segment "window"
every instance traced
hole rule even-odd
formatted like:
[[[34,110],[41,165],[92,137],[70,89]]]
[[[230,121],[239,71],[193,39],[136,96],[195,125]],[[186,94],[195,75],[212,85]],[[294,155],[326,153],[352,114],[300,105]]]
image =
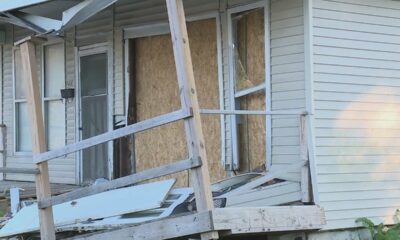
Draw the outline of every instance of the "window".
[[[53,44],[51,45],[45,45],[43,48],[43,86],[42,90],[43,94],[43,103],[44,119],[47,144],[48,149],[51,150],[65,145],[65,108],[59,91],[65,87],[65,75],[64,52],[64,44]]]
[[[28,152],[32,151],[32,147],[30,126],[29,121],[27,104],[25,88],[22,77],[21,54],[19,49],[15,49],[14,52],[14,93],[15,115],[15,127],[16,135],[15,133],[16,152]]]
[[[65,85],[64,52],[63,44],[54,44],[43,46],[43,68],[42,95],[45,129],[47,144],[49,150],[65,145],[65,108],[60,93],[60,89],[63,89]],[[21,153],[28,153],[32,151],[32,147],[30,126],[25,88],[22,77],[21,54],[19,49],[14,49],[14,80],[15,128],[15,151]]]
[[[239,9],[230,13],[230,26],[231,58],[230,62],[231,90],[231,100],[233,104],[234,110],[249,111],[264,111],[267,109],[266,104],[266,77],[265,44],[265,7],[247,9],[243,10]],[[249,171],[260,167],[266,163],[266,115],[254,115],[248,114],[232,116],[232,127],[233,139],[232,143],[233,155],[233,166],[234,170]]]

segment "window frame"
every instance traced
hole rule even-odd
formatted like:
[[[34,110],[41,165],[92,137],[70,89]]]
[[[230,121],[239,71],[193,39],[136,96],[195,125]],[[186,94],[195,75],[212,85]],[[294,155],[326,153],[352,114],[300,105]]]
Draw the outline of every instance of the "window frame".
[[[60,93],[59,97],[45,97],[45,60],[46,62],[45,55],[45,48],[48,46],[61,44],[63,51],[63,58],[64,78],[63,87],[65,88],[67,83],[66,82],[66,61],[65,46],[65,42],[59,39],[52,39],[40,45],[41,49],[41,81],[40,79],[41,87],[40,85],[41,93],[41,98],[42,110],[44,126],[46,143],[46,148],[48,152],[50,150],[49,145],[48,128],[49,128],[48,124],[46,124],[46,108],[45,106],[46,102],[57,101],[64,101]],[[66,132],[67,134],[66,125],[66,106],[65,102],[63,102],[64,108],[64,134],[63,138],[64,142],[64,146],[66,143]]]
[[[159,22],[155,23],[151,23],[143,26],[127,26],[123,28],[123,34],[124,44],[123,48],[124,58],[124,79],[125,95],[124,99],[125,103],[125,116],[124,116],[126,123],[128,118],[129,88],[129,40],[142,37],[146,37],[166,34],[170,34],[168,22]],[[215,19],[216,23],[217,67],[219,109],[221,111],[225,111],[225,89],[223,67],[223,45],[222,41],[223,35],[222,30],[221,19],[222,15],[217,11],[209,11],[204,13],[190,15],[186,17],[186,22],[191,22],[211,19]],[[220,120],[220,129],[221,165],[224,166],[226,165],[226,123],[225,118],[229,118],[221,113]]]
[[[265,100],[266,112],[270,112],[272,110],[271,97],[271,68],[270,57],[271,55],[270,50],[270,0],[263,0],[253,3],[234,7],[227,10],[228,44],[228,73],[229,92],[230,110],[233,111],[238,110],[235,103],[237,98],[241,97],[260,91],[265,91]],[[235,48],[234,44],[235,40],[233,37],[233,15],[244,12],[261,8],[264,9],[264,40],[265,82],[256,86],[243,89],[236,91],[235,66]],[[231,144],[231,149],[232,157],[230,165],[231,165],[231,170],[239,170],[240,166],[239,157],[237,122],[237,115],[231,115],[230,118]],[[267,168],[271,167],[272,163],[272,119],[271,115],[266,114],[265,118],[266,126],[266,156],[265,163]]]
[[[12,69],[13,89],[13,151],[15,156],[32,156],[32,151],[22,151],[18,150],[18,128],[17,124],[18,124],[17,108],[17,104],[24,103],[28,104],[27,103],[27,99],[16,99],[16,69],[16,51],[20,51],[20,47],[13,47],[12,50]]]
[[[22,103],[27,103],[27,99],[16,99],[16,73],[15,75],[16,67],[15,59],[16,57],[16,51],[20,51],[20,47],[12,47],[12,68],[13,90],[13,133],[13,152],[15,156],[32,156],[32,151],[22,151],[18,150],[18,129],[17,122],[18,124],[17,108],[17,104]],[[62,100],[61,95],[58,97],[51,97],[45,98],[44,96],[45,68],[44,64],[45,60],[44,48],[49,45],[62,44],[64,51],[64,88],[66,85],[66,80],[65,73],[66,75],[65,62],[65,42],[59,39],[55,39],[47,42],[39,46],[40,48],[40,55],[41,53],[40,60],[41,65],[40,68],[40,81],[41,99],[43,119],[45,120],[46,115],[44,106],[46,101]],[[64,105],[64,129],[66,126],[66,110]],[[45,124],[46,138],[47,140],[47,130],[48,126]],[[65,131],[64,138],[64,142],[66,142],[66,129]],[[37,51],[37,46],[35,46],[35,50],[37,54]],[[46,144],[48,149],[47,142]]]

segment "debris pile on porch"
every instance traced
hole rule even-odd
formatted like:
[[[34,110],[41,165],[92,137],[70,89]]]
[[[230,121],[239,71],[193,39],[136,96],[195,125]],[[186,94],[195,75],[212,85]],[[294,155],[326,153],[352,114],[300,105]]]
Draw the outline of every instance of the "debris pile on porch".
[[[181,216],[187,214],[193,214],[196,209],[193,188],[174,188],[175,178],[161,181],[130,186],[100,193],[60,204],[54,206],[54,224],[60,237],[66,237],[79,236],[83,233],[95,234],[100,231],[108,231],[127,228],[156,220],[160,220],[173,216]],[[249,173],[223,180],[212,185],[214,204],[217,210],[222,208],[233,209],[240,207],[259,210],[263,207],[281,205],[302,205],[301,198],[300,183],[276,178],[269,174]],[[30,200],[19,203],[17,212],[5,225],[0,231],[0,238],[16,236],[39,236],[39,216],[37,202]],[[309,227],[318,229],[323,221],[323,214],[321,210],[314,206],[312,211],[316,221],[308,220]],[[299,223],[297,227],[301,229],[305,227],[301,219],[305,216],[297,215],[292,220]],[[288,211],[292,207],[286,207]],[[290,211],[296,212],[296,208]],[[100,185],[105,183],[97,183]]]

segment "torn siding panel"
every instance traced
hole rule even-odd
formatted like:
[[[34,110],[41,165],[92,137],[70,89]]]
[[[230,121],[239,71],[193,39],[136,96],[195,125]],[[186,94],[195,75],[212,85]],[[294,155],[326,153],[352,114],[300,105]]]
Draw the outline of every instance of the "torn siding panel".
[[[304,34],[303,11],[303,0],[272,0],[271,5],[271,71],[272,111],[297,110],[301,110],[305,109],[305,96],[304,65]],[[272,116],[272,165],[284,165],[293,163],[300,161],[299,134],[300,130],[299,128],[300,116]]]
[[[400,101],[399,97],[400,53],[398,42],[400,34],[400,2],[385,0],[379,1],[368,0],[362,1],[357,0],[339,1],[315,0],[313,5],[314,57],[315,133],[316,140],[317,180],[321,206],[325,208],[327,221],[326,229],[333,229],[355,227],[355,219],[359,217],[369,217],[377,223],[393,224],[393,214],[399,206],[400,195],[398,151],[400,144],[397,140],[399,131],[398,125]]]

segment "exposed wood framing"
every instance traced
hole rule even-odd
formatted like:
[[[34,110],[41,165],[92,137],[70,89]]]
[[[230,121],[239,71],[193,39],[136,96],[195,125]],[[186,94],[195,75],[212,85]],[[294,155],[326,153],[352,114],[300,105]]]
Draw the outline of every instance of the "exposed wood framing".
[[[208,162],[207,158],[200,114],[200,111],[195,83],[187,30],[184,9],[182,0],[166,0],[170,28],[176,67],[182,107],[185,109],[192,109],[193,114],[191,118],[185,120],[185,127],[189,157],[195,159],[200,158],[204,165],[191,171],[192,183],[196,199],[196,205],[199,212],[205,212],[213,209],[213,201],[210,186],[210,178],[208,168]],[[218,239],[218,232],[210,232],[201,234],[201,239]]]
[[[42,107],[40,95],[39,82],[37,75],[35,49],[35,44],[29,40],[20,45],[21,52],[22,66],[23,71],[22,75],[25,80],[27,99],[30,119],[30,123],[32,139],[32,151],[34,155],[41,153],[46,151],[46,146],[44,125]],[[51,190],[49,180],[48,162],[37,164],[40,174],[35,175],[36,177],[36,184],[37,196],[38,202],[51,196]],[[46,240],[51,240],[55,239],[55,232],[52,207],[44,209],[39,209],[40,226],[41,234],[41,239]]]
[[[39,208],[45,208],[50,206],[59,204],[77,199],[106,191],[123,187],[135,184],[144,181],[163,176],[175,173],[189,169],[199,167],[202,165],[200,159],[190,159],[186,160],[180,161],[167,165],[147,170],[134,174],[124,177],[113,180],[112,181],[96,185],[93,185],[70,192],[57,196],[42,200],[39,204]]]

